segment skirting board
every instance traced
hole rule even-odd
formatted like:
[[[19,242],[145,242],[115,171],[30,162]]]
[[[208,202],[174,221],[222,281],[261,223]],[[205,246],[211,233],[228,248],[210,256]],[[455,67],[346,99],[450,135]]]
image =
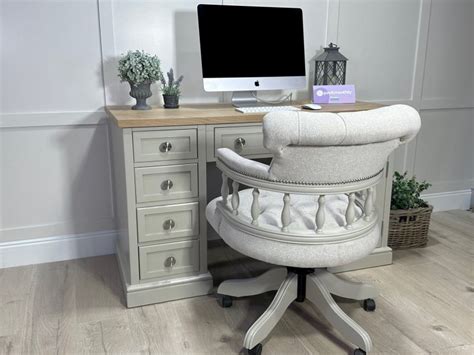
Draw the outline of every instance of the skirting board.
[[[434,193],[421,195],[421,198],[425,200],[434,207],[434,212],[452,210],[454,209],[467,210],[471,207],[471,203],[472,189],[467,190],[451,191],[438,193]]]
[[[60,261],[103,255],[114,254],[117,234],[115,230],[110,231],[104,231],[82,234],[57,236],[51,237],[11,242],[6,242],[0,243],[0,269],[11,267]]]
[[[3,268],[68,260],[79,258],[113,254],[115,253],[115,243],[117,234],[115,230],[80,234],[58,236],[11,242],[6,242],[0,243],[0,269]],[[421,195],[421,197],[434,206],[434,211],[443,211],[455,209],[467,210],[471,208],[472,190],[461,190],[454,191]],[[220,239],[216,233],[212,233],[212,228],[208,226],[208,231],[211,240],[216,239]],[[384,259],[388,259],[388,255],[384,255]]]

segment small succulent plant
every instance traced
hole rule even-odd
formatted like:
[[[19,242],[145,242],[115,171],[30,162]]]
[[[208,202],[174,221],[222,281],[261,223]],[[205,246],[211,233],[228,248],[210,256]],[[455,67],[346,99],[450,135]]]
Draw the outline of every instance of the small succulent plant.
[[[406,171],[403,175],[398,172],[395,172],[392,186],[391,209],[410,209],[424,207],[428,207],[428,204],[424,200],[420,198],[420,194],[432,185],[426,181],[418,182],[414,176],[408,180]]]
[[[162,74],[160,79],[162,86],[161,84],[161,89],[164,95],[178,96],[179,97],[181,93],[180,90],[180,85],[184,77],[182,75],[176,80],[174,80],[174,73],[172,67],[168,73],[167,71],[168,82],[166,82],[166,80],[164,76]]]
[[[152,83],[160,79],[162,75],[160,68],[160,61],[158,57],[139,50],[129,51],[120,58],[118,65],[119,76],[122,81],[127,81],[135,85],[138,85],[142,83]]]

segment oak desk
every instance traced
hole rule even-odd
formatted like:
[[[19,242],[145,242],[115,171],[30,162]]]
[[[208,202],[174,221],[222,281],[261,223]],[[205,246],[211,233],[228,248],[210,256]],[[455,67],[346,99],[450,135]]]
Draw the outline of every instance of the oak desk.
[[[207,267],[207,242],[208,236],[205,208],[215,186],[220,187],[221,181],[207,181],[220,175],[209,172],[215,159],[215,152],[218,148],[227,147],[248,158],[270,158],[269,154],[263,146],[263,137],[261,123],[264,113],[242,114],[228,104],[184,105],[178,109],[154,108],[148,111],[133,111],[128,107],[107,107],[111,140],[115,204],[119,236],[117,244],[117,258],[125,291],[127,307],[131,307],[206,294],[213,288],[212,279]],[[377,188],[379,214],[382,220],[382,236],[380,246],[368,257],[354,264],[333,271],[340,271],[389,264],[392,259],[391,249],[387,247],[387,235],[391,182],[391,164],[387,164],[385,179]],[[375,103],[358,102],[354,104],[342,104],[324,105],[318,112],[340,112],[369,110],[383,106]]]

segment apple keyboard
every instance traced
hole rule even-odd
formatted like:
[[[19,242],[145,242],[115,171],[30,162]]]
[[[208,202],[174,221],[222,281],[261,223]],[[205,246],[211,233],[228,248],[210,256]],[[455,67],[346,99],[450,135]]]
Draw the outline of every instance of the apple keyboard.
[[[300,109],[296,107],[292,106],[259,106],[255,107],[244,107],[236,108],[236,111],[238,111],[242,113],[258,113],[262,112],[262,113],[278,111],[300,111]]]

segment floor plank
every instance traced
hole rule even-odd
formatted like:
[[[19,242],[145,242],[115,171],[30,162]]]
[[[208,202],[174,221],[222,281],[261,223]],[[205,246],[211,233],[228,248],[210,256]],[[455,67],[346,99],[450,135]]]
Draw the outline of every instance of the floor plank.
[[[117,265],[114,255],[0,270],[0,354],[31,354],[123,353],[176,354],[236,354],[242,351],[242,342],[246,331],[272,301],[273,293],[235,300],[232,308],[221,309],[212,295],[129,309],[124,307]],[[427,248],[395,251],[393,265],[340,274],[346,279],[373,282],[381,291],[375,313],[365,313],[357,302],[336,299],[342,309],[369,332],[374,344],[374,354],[474,354],[474,214],[466,211],[449,211],[434,214],[430,229],[430,239]],[[292,304],[264,345],[264,354],[349,354],[353,348],[329,324],[311,304]],[[219,242],[211,242],[209,248],[209,268],[214,277],[215,285],[228,278],[244,278],[256,275],[267,269],[269,265],[245,257]]]

